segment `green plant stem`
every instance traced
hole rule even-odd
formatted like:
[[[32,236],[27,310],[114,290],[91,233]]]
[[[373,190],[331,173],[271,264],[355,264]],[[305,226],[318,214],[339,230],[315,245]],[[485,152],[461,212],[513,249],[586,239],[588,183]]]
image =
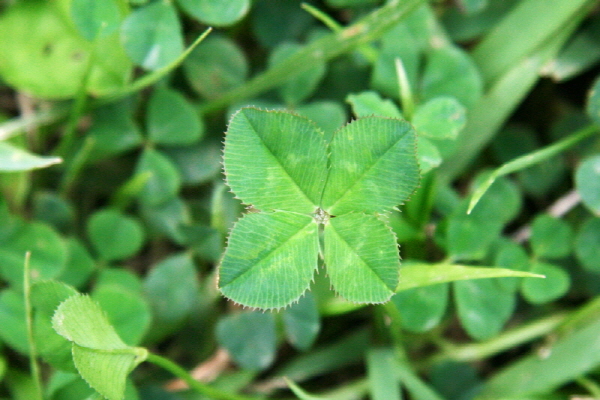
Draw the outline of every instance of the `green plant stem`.
[[[574,133],[566,138],[546,147],[517,158],[511,161],[506,163],[492,173],[474,192],[466,214],[470,214],[473,209],[484,194],[497,178],[515,172],[519,171],[546,160],[574,145],[581,141],[598,132],[600,128],[595,125],[590,125]]]
[[[212,399],[221,400],[255,400],[263,398],[261,397],[253,397],[240,395],[224,391],[205,384],[196,380],[184,369],[170,360],[152,353],[149,353],[146,361],[156,365],[170,372],[188,384],[190,388],[194,389],[195,391]]]
[[[30,368],[35,387],[35,393],[37,400],[43,400],[43,395],[40,369],[37,360],[37,351],[34,339],[33,330],[33,316],[31,303],[30,266],[30,257],[31,253],[27,252],[25,256],[23,281],[24,289],[24,299],[26,316],[27,332],[27,336],[29,347]]]
[[[446,345],[440,354],[434,355],[429,359],[424,361],[424,367],[437,364],[446,361],[457,361],[466,362],[480,360],[525,343],[548,334],[553,331],[563,323],[569,314],[564,313],[557,313],[511,330],[509,330],[487,341],[467,344],[458,346],[452,345]]]
[[[399,89],[399,96],[400,96],[402,112],[405,118],[409,121],[411,121],[414,111],[415,106],[412,92],[408,78],[403,64],[400,58],[395,58],[395,68],[398,81]]]
[[[293,76],[311,68],[316,62],[327,61],[346,53],[359,46],[370,42],[378,38],[420,5],[424,3],[424,0],[395,0],[373,12],[354,24],[345,28],[338,32],[334,32],[309,44],[282,62],[274,66],[263,73],[256,76],[244,85],[231,91],[216,99],[205,103],[200,106],[201,112],[206,113],[217,111],[233,103],[242,101],[257,95],[280,84]]]
[[[584,387],[589,392],[593,399],[600,399],[600,385],[596,382],[586,377],[581,377],[577,379],[576,378],[577,383]]]
[[[66,170],[60,184],[60,192],[62,196],[67,196],[76,180],[77,177],[85,165],[92,149],[95,141],[92,137],[88,136],[84,141],[81,147],[77,152],[69,164],[67,164]]]

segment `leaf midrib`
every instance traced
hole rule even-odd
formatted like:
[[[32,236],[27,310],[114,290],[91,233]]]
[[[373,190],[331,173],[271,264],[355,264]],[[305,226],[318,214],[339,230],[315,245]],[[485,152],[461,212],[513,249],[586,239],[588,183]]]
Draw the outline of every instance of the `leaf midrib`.
[[[287,243],[300,233],[310,224],[315,221],[311,220],[304,225],[294,233],[281,242],[280,241],[281,245],[275,247],[261,258],[260,257],[259,261],[254,263],[248,268],[230,280],[230,282],[220,287],[224,288],[230,285],[249,272],[254,269],[256,265],[268,258],[274,253],[282,248],[283,244]],[[292,214],[296,213],[290,213],[286,211],[276,211],[286,213]]]
[[[345,244],[348,248],[352,250],[354,254],[356,254],[363,264],[367,266],[369,271],[375,275],[379,281],[383,284],[385,288],[390,290],[393,294],[394,290],[389,288],[389,287],[386,283],[375,271],[365,259],[356,251],[355,250],[344,237],[339,234],[337,229],[334,229],[334,233],[335,232],[337,237],[341,239]],[[363,215],[367,215],[369,214],[365,214]],[[332,227],[333,229],[333,225],[331,225]]]
[[[347,187],[347,188],[330,207],[327,208],[327,212],[328,211],[332,210],[357,184],[363,180],[364,176],[368,174],[391,150],[393,148],[403,139],[405,138],[407,133],[406,133],[400,137],[390,145],[380,157],[378,157],[376,161],[363,171],[352,184]],[[386,210],[382,207],[382,211]],[[324,191],[326,190],[324,187]]]
[[[298,183],[290,174],[288,171],[276,156],[258,132],[258,130],[253,124],[251,120],[244,114],[244,117],[255,134],[271,156],[285,173],[286,176],[291,180],[304,196],[308,203],[316,207],[317,207],[312,200],[311,201],[307,194],[304,190]],[[277,129],[281,134],[285,134],[281,130],[278,125]]]

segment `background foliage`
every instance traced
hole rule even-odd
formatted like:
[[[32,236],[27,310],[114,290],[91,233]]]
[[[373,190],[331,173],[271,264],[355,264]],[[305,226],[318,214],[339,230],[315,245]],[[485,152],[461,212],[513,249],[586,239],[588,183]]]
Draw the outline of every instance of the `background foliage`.
[[[17,0],[0,2],[0,398],[20,400],[143,399],[175,400],[273,398],[330,399],[423,400],[600,398],[600,144],[597,133],[600,122],[600,23],[597,0],[560,0],[326,0],[303,3],[295,0]],[[234,113],[245,106],[288,111],[312,120],[327,144],[349,120],[371,116],[409,120],[416,135],[421,184],[408,202],[383,217],[401,245],[400,281],[390,302],[380,305],[355,304],[335,295],[325,269],[320,267],[305,296],[288,308],[266,312],[248,310],[224,299],[217,289],[218,269],[228,234],[245,209],[224,184],[221,162],[223,136]],[[530,273],[545,275],[545,279],[517,277]]]

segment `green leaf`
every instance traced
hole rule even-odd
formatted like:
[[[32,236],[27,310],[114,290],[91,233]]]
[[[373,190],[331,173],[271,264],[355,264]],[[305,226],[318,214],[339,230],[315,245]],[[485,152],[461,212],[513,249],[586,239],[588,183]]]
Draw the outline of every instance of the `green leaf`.
[[[196,268],[189,254],[181,253],[169,257],[152,267],[144,281],[144,291],[152,309],[153,320],[152,329],[148,331],[147,337],[150,337],[154,341],[176,331],[190,314],[197,301],[199,293],[199,285],[196,273]]]
[[[600,323],[599,319],[593,319],[589,324],[553,342],[545,357],[540,357],[539,351],[534,351],[530,354],[508,365],[493,376],[485,383],[479,395],[480,399],[521,398],[526,394],[544,393],[554,393],[559,392],[558,388],[595,370],[600,363]]]
[[[356,94],[351,94],[346,97],[346,101],[352,106],[353,114],[357,117],[365,117],[374,115],[395,118],[402,118],[402,114],[396,105],[391,100],[382,98],[378,92],[370,91],[366,91]]]
[[[151,312],[150,307],[141,294],[125,288],[121,286],[107,284],[105,285],[97,285],[92,294],[92,299],[97,302],[106,314],[108,319],[120,338],[127,344],[131,346],[138,345],[147,332],[151,321]]]
[[[448,298],[449,284],[433,284],[428,286],[415,287],[410,289],[401,290],[393,296],[391,300],[398,309],[401,316],[401,324],[403,328],[411,332],[425,332],[437,326],[440,322],[445,314],[448,302]]]
[[[74,238],[67,239],[68,257],[66,266],[63,272],[58,276],[58,280],[74,287],[81,287],[86,283],[96,268],[95,263],[88,251],[80,241]]]
[[[172,62],[183,52],[184,46],[180,23],[175,8],[171,3],[160,1],[151,3],[134,10],[125,20],[121,28],[121,36],[125,49],[132,60],[139,65],[149,70],[155,70],[165,66]]]
[[[533,304],[543,304],[562,297],[568,290],[570,286],[570,276],[559,266],[539,261],[534,263],[530,269],[531,273],[544,275],[546,279],[527,279],[522,282],[522,293],[526,300]]]
[[[398,292],[413,288],[441,283],[462,280],[489,278],[514,277],[524,277],[543,278],[543,275],[533,272],[517,271],[503,268],[475,267],[445,263],[429,264],[412,262],[400,268],[400,283],[397,289]],[[524,280],[528,282],[533,280]]]
[[[583,204],[593,213],[600,215],[600,154],[586,158],[577,168],[575,178],[576,187],[581,197]]]
[[[117,334],[99,305],[86,295],[73,295],[60,304],[53,318],[53,327],[61,335],[73,343],[73,359],[77,370],[90,386],[109,400],[122,400],[124,394],[127,375],[140,363],[144,361],[147,356],[147,350],[140,348],[134,348],[126,345]]]
[[[188,145],[194,143],[199,140],[202,134],[199,116],[191,104],[177,91],[164,88],[156,88],[149,101],[147,113],[147,127],[149,138],[155,143],[163,145]]]
[[[411,122],[419,134],[435,139],[455,139],[466,124],[466,109],[454,97],[436,97],[417,107],[413,116]]]
[[[287,210],[309,214],[315,212],[320,200],[325,182],[327,158],[325,143],[322,135],[310,121],[302,117],[282,112],[266,112],[246,107],[237,112],[231,120],[226,134],[224,156],[224,168],[228,185],[243,202],[263,211],[278,210]]]
[[[324,238],[325,244],[324,257],[330,279],[336,292],[349,301],[363,303],[381,303],[387,301],[393,294],[398,283],[398,273],[400,266],[395,236],[389,227],[375,216],[356,213],[350,213],[345,215],[332,218],[325,227]]]
[[[586,109],[587,113],[596,124],[600,126],[600,78],[597,78],[593,85],[589,94],[587,105]]]
[[[334,134],[339,128],[345,124],[348,119],[345,108],[342,103],[324,100],[299,105],[295,110],[298,114],[306,117],[314,121],[319,128],[323,131],[325,140],[329,143]]]
[[[310,69],[307,69],[298,74],[290,73],[290,78],[279,87],[279,94],[286,105],[295,105],[301,102],[312,94],[325,74],[326,70],[326,65],[324,60],[318,58],[313,64]],[[302,48],[300,44],[289,42],[285,42],[278,45],[270,54],[269,65],[273,66],[283,61],[291,56]]]
[[[237,44],[230,39],[221,36],[213,35],[206,39],[202,44],[192,51],[183,63],[183,69],[186,77],[193,89],[206,99],[214,99],[231,90],[242,85],[245,81],[249,72],[249,66],[244,54]]]
[[[585,268],[591,271],[600,271],[600,218],[590,218],[582,225],[575,239],[575,254],[583,266]]]
[[[55,368],[75,372],[75,368],[73,362],[71,354],[71,343],[57,333],[52,327],[52,318],[55,311],[62,301],[78,293],[74,288],[58,281],[45,280],[34,283],[31,288],[31,302],[34,313],[34,321],[33,330],[36,349],[41,357],[47,362]]]
[[[134,121],[132,116],[133,112],[132,105],[124,101],[107,104],[94,110],[93,115],[93,123],[86,135],[92,138],[93,142],[89,157],[91,161],[95,161],[117,155],[137,147],[141,145],[143,139],[139,128]]]
[[[151,175],[140,194],[140,200],[144,205],[153,206],[157,206],[172,200],[177,194],[180,188],[181,180],[179,173],[171,161],[159,151],[151,148],[146,148],[140,156],[136,170],[137,174],[151,173]]]
[[[48,156],[39,156],[5,142],[0,142],[0,172],[6,172],[27,171],[40,168],[43,168],[63,162],[60,157]]]
[[[471,58],[461,49],[452,45],[447,45],[431,51],[427,56],[420,87],[421,93],[421,97],[425,100],[429,100],[439,96],[452,96],[467,108],[473,106],[479,99],[483,92],[483,82],[476,66]]]
[[[516,302],[516,297],[513,291],[507,290],[500,285],[500,280],[462,280],[454,283],[454,294],[456,302],[458,315],[462,325],[471,337],[477,340],[483,340],[491,338],[498,334],[512,314],[514,310]]]
[[[234,24],[243,18],[248,12],[250,8],[250,0],[177,0],[184,11],[205,24],[212,26],[229,26]]]
[[[27,339],[26,317],[24,300],[22,294],[11,288],[0,290],[0,319],[3,321],[0,325],[0,340],[9,346],[22,354],[29,354],[29,345]]]
[[[425,137],[421,136],[417,138],[418,143],[417,150],[417,156],[421,173],[423,175],[433,169],[438,167],[443,161],[442,157],[438,148],[433,142]]]
[[[50,98],[73,98],[81,89],[84,78],[88,79],[86,89],[89,94],[100,96],[121,88],[130,78],[131,64],[126,55],[116,33],[98,39],[92,43],[83,38],[72,25],[68,3],[63,1],[38,1],[25,3],[17,2],[3,12],[0,22],[0,31],[4,32],[0,45],[0,74],[5,82],[35,97]]]
[[[98,37],[103,37],[113,33],[117,30],[120,24],[121,20],[119,9],[114,0],[108,0],[100,2],[93,0],[71,0],[71,16],[75,25],[84,38],[90,41],[94,41]]]
[[[96,212],[89,218],[87,227],[88,235],[96,251],[102,260],[109,261],[124,259],[133,255],[139,251],[144,241],[144,232],[140,224],[134,218],[127,216],[116,210],[110,209],[105,209]]]
[[[564,221],[545,214],[540,214],[535,219],[532,225],[532,231],[530,241],[534,255],[541,258],[552,259],[565,257],[570,254],[573,234],[570,225]]]
[[[322,208],[332,215],[340,215],[354,211],[361,211],[369,213],[389,211],[407,199],[417,187],[419,180],[419,172],[415,152],[416,144],[415,133],[409,123],[399,120],[370,117],[357,120],[337,131],[330,145],[330,168],[321,203]]]
[[[310,217],[284,212],[272,213],[249,213],[237,222],[229,238],[227,247],[220,266],[219,279],[219,288],[225,296],[246,306],[271,309],[284,307],[296,300],[307,290],[317,266],[318,248],[318,235],[317,226]]]
[[[198,144],[179,147],[175,147],[162,149],[163,153],[170,159],[177,168],[181,176],[183,185],[198,185],[210,181],[218,175],[221,169],[221,145],[217,140],[211,139],[205,139]]]
[[[23,288],[23,268],[26,252],[31,251],[30,266],[32,276],[44,279],[50,279],[59,276],[65,269],[68,255],[66,242],[57,232],[48,225],[38,222],[31,222],[23,225],[10,237],[0,242],[0,275],[17,288]]]
[[[395,355],[393,350],[388,348],[373,348],[368,351],[366,360],[371,399],[374,400],[401,400],[402,396],[400,388],[400,384],[395,370],[396,364]]]
[[[217,340],[231,355],[236,362],[243,368],[255,370],[261,370],[269,367],[275,358],[276,346],[275,322],[273,314],[260,312],[244,312],[224,317],[219,321],[216,327],[216,334]]]
[[[321,326],[316,301],[311,293],[307,292],[299,301],[287,309],[283,311],[282,316],[285,331],[288,341],[296,348],[303,351],[310,349],[318,334]]]

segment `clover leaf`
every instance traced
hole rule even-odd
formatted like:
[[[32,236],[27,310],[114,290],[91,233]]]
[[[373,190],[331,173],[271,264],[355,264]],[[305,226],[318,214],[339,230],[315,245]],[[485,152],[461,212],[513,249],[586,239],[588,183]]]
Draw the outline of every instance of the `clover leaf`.
[[[386,221],[386,214],[407,199],[419,183],[419,167],[417,162],[415,132],[408,122],[397,119],[370,117],[355,120],[337,131],[328,143],[321,131],[309,119],[287,112],[243,108],[232,117],[226,136],[223,162],[227,183],[235,194],[246,204],[259,211],[246,214],[237,222],[230,235],[219,273],[219,289],[225,296],[243,305],[263,309],[282,308],[298,300],[310,286],[321,253],[334,290],[347,300],[359,303],[379,303],[387,301],[393,294],[399,281],[399,257],[396,237]]]

